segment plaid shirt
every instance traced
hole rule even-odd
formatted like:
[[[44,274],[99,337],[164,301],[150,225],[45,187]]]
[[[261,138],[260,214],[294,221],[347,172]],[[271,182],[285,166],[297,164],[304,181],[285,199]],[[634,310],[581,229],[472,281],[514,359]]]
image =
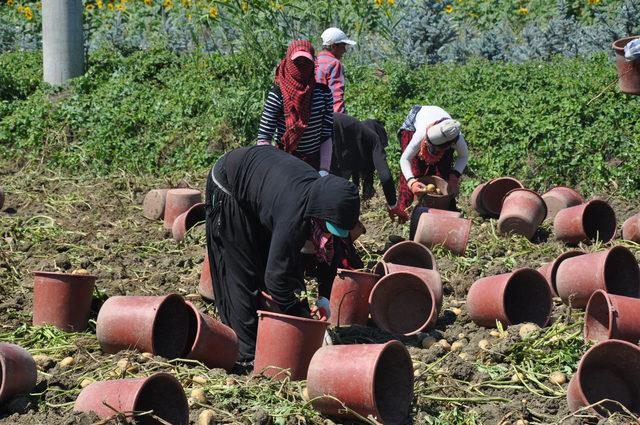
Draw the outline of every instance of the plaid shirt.
[[[330,89],[332,93],[334,103],[333,108],[334,112],[346,113],[346,110],[344,100],[344,88],[345,84],[344,69],[340,61],[329,51],[323,50],[317,56],[317,60],[316,81],[327,85]]]

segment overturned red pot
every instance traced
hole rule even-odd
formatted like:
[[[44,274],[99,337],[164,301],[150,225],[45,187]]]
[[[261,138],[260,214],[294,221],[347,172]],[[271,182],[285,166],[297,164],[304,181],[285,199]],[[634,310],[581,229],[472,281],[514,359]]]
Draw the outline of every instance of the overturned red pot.
[[[558,256],[557,258],[550,262],[545,264],[537,269],[545,278],[549,286],[553,296],[558,296],[556,285],[556,278],[557,270],[560,264],[566,259],[585,254],[584,252],[575,250],[571,250],[564,253]]]
[[[238,357],[238,340],[236,334],[232,329],[198,310],[196,306],[189,302],[186,303],[190,310],[190,317],[189,332],[186,347],[187,349],[184,354],[186,358],[200,361],[210,368],[222,368],[230,371],[234,366]]]
[[[202,268],[199,280],[198,292],[206,301],[213,302],[215,298],[213,289],[212,278],[212,272],[211,272],[209,259],[207,251],[205,251],[204,260],[202,264]]]
[[[510,191],[504,198],[501,212],[497,224],[498,231],[502,234],[508,234],[512,233],[524,236],[528,239],[532,239],[537,229],[544,220],[547,214],[547,208],[545,203],[541,196],[535,192],[528,189],[520,188]]]
[[[422,214],[419,220],[415,236],[414,241],[424,245],[429,248],[432,248],[439,245],[457,255],[464,255],[467,245],[471,228],[471,220],[440,215],[426,214]]]
[[[477,213],[481,216],[487,216],[488,212],[487,211],[482,204],[482,199],[481,201],[480,194],[487,183],[481,183],[473,190],[470,201],[472,206]]]
[[[614,238],[616,231],[616,220],[615,213],[609,204],[604,201],[598,200],[593,200],[586,203],[564,209],[558,212],[554,220],[554,231],[558,239],[568,244],[589,243],[599,240],[606,243],[610,241]]]
[[[624,53],[624,47],[633,40],[640,38],[640,36],[633,36],[616,40],[612,45],[616,58],[616,64],[619,78],[618,82],[621,91],[628,94],[636,95],[640,95],[640,60],[626,61]]]
[[[36,384],[37,380],[37,370],[36,365],[30,353],[20,346],[8,343],[0,343],[0,406],[17,395],[23,394],[27,394],[32,391]]]
[[[339,269],[334,279],[330,299],[330,304],[331,316],[329,321],[333,326],[351,325],[355,324],[360,325],[366,325],[369,314],[369,307],[368,303],[370,292],[380,277],[378,274]]]
[[[435,257],[429,249],[422,244],[412,241],[404,241],[391,246],[383,255],[381,260],[385,262],[422,268],[437,270],[436,260]]]
[[[442,304],[443,291],[443,287],[440,273],[434,270],[396,264],[379,261],[374,268],[373,272],[380,276],[384,276],[392,273],[405,272],[413,274],[421,278],[429,287],[432,290],[436,303],[438,314]]]
[[[369,305],[371,316],[378,327],[389,332],[408,336],[417,334],[435,324],[438,314],[436,297],[428,285],[418,276],[405,272],[395,272],[382,277],[374,287],[370,294]]]
[[[559,211],[566,208],[582,204],[584,200],[578,192],[571,188],[563,186],[556,186],[543,194],[542,197],[547,207],[547,219],[553,220]]]
[[[140,351],[152,353],[170,359],[181,357],[185,351],[189,331],[190,315],[189,309],[182,298],[176,294],[172,294],[165,296],[118,296],[110,297],[103,305],[98,315],[96,330],[97,337],[103,351],[107,353],[115,353],[127,349],[136,349]]]
[[[164,227],[167,229],[171,229],[176,218],[181,214],[189,210],[193,206],[202,202],[201,191],[193,189],[182,188],[178,189],[171,189],[167,192],[164,213]]]
[[[194,205],[185,212],[179,215],[174,221],[172,227],[172,234],[174,239],[179,242],[183,240],[187,231],[196,225],[196,224],[205,220],[205,203],[199,203]]]
[[[602,341],[612,339],[623,340],[631,342],[635,344],[640,340],[640,299],[616,295],[609,294],[602,290],[598,290],[593,293],[588,302],[585,313],[584,336],[585,340]]]
[[[307,381],[308,393],[314,408],[325,415],[355,419],[359,419],[353,412],[363,417],[373,417],[377,422],[389,425],[398,425],[404,423],[409,415],[413,394],[413,369],[410,355],[402,343],[394,340],[383,344],[363,344],[326,346],[316,352],[310,363]]]
[[[640,400],[637,396],[640,392],[640,348],[636,345],[626,341],[614,340],[608,340],[591,347],[582,357],[567,389],[567,400],[570,410],[574,412],[587,406],[599,404],[593,408],[598,415],[607,417],[611,413],[623,411],[621,405],[635,415],[640,414]]]
[[[506,326],[529,322],[534,323],[541,327],[545,326],[549,320],[552,308],[552,295],[544,276],[534,269],[522,268],[513,272],[482,278],[473,283],[468,293],[466,305],[471,319],[480,326],[487,327],[496,327],[496,322],[500,322]]]
[[[155,416],[167,423],[174,425],[189,425],[189,412],[188,403],[183,388],[175,377],[166,373],[157,373],[145,378],[121,379],[95,382],[83,389],[76,400],[74,406],[74,411],[81,412],[93,412],[102,418],[110,418],[120,413],[143,412],[151,412]],[[153,419],[149,414],[136,419],[143,424],[162,424],[159,420]]]
[[[143,216],[148,219],[153,220],[158,220],[163,219],[164,215],[166,201],[166,197],[167,193],[170,189],[154,189],[149,191],[145,196],[143,203]]]
[[[513,189],[524,188],[524,185],[516,179],[511,177],[500,177],[491,180],[475,190],[476,194],[475,199],[472,193],[472,203],[477,211],[482,215],[494,218],[498,218],[500,214],[504,197]]]
[[[85,274],[73,274],[53,272],[35,271],[34,276],[34,286],[33,325],[51,324],[65,331],[83,331],[87,326],[91,307],[92,297],[95,285],[96,276]]]
[[[635,242],[640,244],[640,213],[629,218],[623,223],[622,230],[622,239]]]
[[[621,246],[616,246],[608,250],[565,259],[558,267],[556,274],[556,287],[558,294],[564,303],[576,308],[584,308],[592,294],[600,288],[611,294],[627,296],[636,298],[640,297],[640,269],[633,253],[629,250]]]
[[[328,322],[258,310],[258,325],[254,369],[254,373],[261,374],[279,379],[284,379],[289,375],[291,380],[301,380],[306,379],[310,361],[314,354],[322,345],[324,335],[329,324]]]

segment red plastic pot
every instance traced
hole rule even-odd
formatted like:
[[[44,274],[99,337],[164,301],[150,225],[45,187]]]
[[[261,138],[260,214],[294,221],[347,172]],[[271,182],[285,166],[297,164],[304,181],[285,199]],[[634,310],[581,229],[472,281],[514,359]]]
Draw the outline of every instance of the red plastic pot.
[[[640,370],[640,347],[626,341],[614,340],[608,340],[591,347],[581,358],[576,371],[567,388],[567,402],[571,411],[576,411],[584,407],[592,405],[604,400],[614,400],[626,407],[630,412],[636,415],[640,414]],[[623,411],[617,403],[605,402],[593,408],[600,416],[607,416],[611,413]]]
[[[374,268],[374,273],[380,276],[384,276],[393,273],[404,272],[413,274],[420,277],[429,287],[432,291],[436,302],[437,311],[439,312],[442,304],[443,292],[443,287],[440,273],[434,270],[396,264],[379,261]]]
[[[127,349],[135,349],[145,352],[150,352],[169,359],[180,357],[185,351],[189,330],[189,309],[182,298],[176,294],[171,294],[166,296],[118,296],[110,297],[103,305],[98,315],[96,331],[97,337],[103,351],[107,353],[115,353]]]
[[[191,302],[186,303],[190,310],[190,316],[189,333],[186,345],[187,349],[184,354],[186,358],[200,361],[210,368],[222,368],[230,371],[234,366],[237,360],[239,354],[237,337],[234,331],[229,327],[201,312]]]
[[[167,193],[170,189],[154,189],[149,191],[145,196],[143,203],[143,214],[145,218],[152,220],[158,220],[163,219],[164,215],[166,200]]]
[[[624,47],[631,41],[640,37],[640,36],[633,36],[631,37],[626,37],[615,41],[612,45],[615,52],[619,83],[620,90],[625,93],[635,95],[640,94],[640,60],[637,59],[629,62],[625,61],[624,52]]]
[[[301,380],[306,379],[310,361],[314,354],[322,345],[324,335],[329,324],[328,322],[258,310],[258,326],[254,367],[254,372],[280,379],[284,379],[290,374],[290,380]]]
[[[478,200],[477,202],[481,207],[482,210],[486,211],[486,215],[493,218],[498,218],[500,214],[504,197],[513,189],[524,188],[524,186],[521,182],[514,178],[508,177],[501,177],[489,181],[480,189],[477,195]]]
[[[459,218],[462,216],[462,213],[457,211],[451,211],[434,208],[429,208],[427,212],[432,214],[436,214]]]
[[[558,212],[554,220],[554,231],[558,239],[568,244],[589,243],[598,239],[603,242],[609,242],[614,238],[616,231],[616,220],[615,213],[609,204],[604,201],[598,200],[593,200],[586,203],[564,209]]]
[[[542,197],[547,207],[547,219],[553,219],[560,210],[570,207],[582,204],[584,200],[580,194],[572,188],[562,186],[558,186],[551,189],[542,195]]]
[[[333,326],[351,325],[355,324],[360,325],[366,325],[369,315],[369,307],[368,302],[370,293],[373,287],[381,277],[378,274],[338,269],[334,279],[330,299],[330,304],[331,316],[329,321]]]
[[[171,229],[176,218],[181,214],[189,210],[193,206],[202,202],[200,191],[193,189],[182,188],[178,189],[171,189],[167,192],[164,213],[164,227],[167,229]]]
[[[308,393],[314,408],[325,415],[355,419],[344,406],[364,417],[373,417],[376,421],[388,425],[398,425],[404,423],[408,417],[413,396],[413,369],[410,354],[401,342],[393,340],[383,344],[363,344],[324,346],[316,352],[310,363],[307,381]]]
[[[0,406],[14,397],[14,396],[31,392],[35,386],[37,381],[37,370],[36,365],[30,353],[20,346],[8,343],[0,343]]]
[[[196,224],[205,220],[205,203],[199,203],[194,205],[185,212],[179,215],[174,221],[172,227],[172,232],[173,238],[177,241],[181,241],[184,239],[186,232],[196,225]]]
[[[437,267],[435,258],[431,251],[425,246],[413,241],[404,241],[391,246],[383,255],[381,260],[387,263],[391,263],[417,267],[422,268],[437,270]]]
[[[603,341],[611,339],[624,340],[637,344],[640,339],[640,299],[616,295],[609,294],[602,290],[598,290],[593,293],[588,302],[585,315],[584,336],[585,340]]]
[[[522,268],[513,272],[482,278],[473,283],[468,293],[466,305],[471,319],[480,326],[487,327],[496,327],[497,320],[506,326],[529,322],[534,323],[542,327],[548,323],[552,308],[552,295],[544,276],[534,269]]]
[[[415,196],[415,197],[420,205],[432,208],[443,209],[443,210],[449,208],[451,201],[451,197],[448,193],[448,182],[440,177],[433,175],[429,176],[424,176],[417,179],[425,185],[432,184],[440,190],[441,194],[433,193],[425,193]]]
[[[204,259],[200,276],[199,281],[198,292],[204,299],[208,301],[213,302],[215,298],[213,290],[212,281],[212,277],[208,255],[209,254],[205,251]]]
[[[371,292],[369,302],[371,317],[379,328],[395,334],[414,335],[428,328],[436,322],[438,313],[436,297],[428,285],[418,276],[405,272],[398,272],[386,275],[380,279]]]
[[[640,270],[637,262],[632,252],[621,246],[617,246],[608,250],[595,253],[591,253],[566,259],[559,265],[556,274],[556,289],[563,302],[576,308],[584,308],[592,294],[600,288],[610,294],[627,296],[636,298],[640,297]]]
[[[545,203],[541,196],[535,192],[528,189],[521,188],[512,190],[505,196],[500,216],[497,223],[498,231],[502,234],[514,233],[524,236],[529,239],[532,239],[538,227],[544,220],[547,214],[547,208]]]
[[[51,324],[65,331],[83,331],[87,326],[91,307],[92,297],[95,285],[96,276],[89,275],[36,271],[34,275],[34,288],[33,325]]]
[[[487,183],[481,183],[474,189],[471,195],[471,204],[475,211],[481,216],[487,216],[488,213],[482,204],[480,194]]]
[[[148,412],[152,411],[154,415],[173,425],[189,425],[189,410],[187,400],[183,389],[178,380],[170,374],[164,373],[157,373],[148,377],[102,381],[92,383],[82,390],[74,404],[74,411],[87,413],[92,411],[102,418],[109,418],[121,413],[142,412]],[[160,424],[160,422],[148,416],[144,416],[137,419],[136,423],[147,424]]]
[[[622,239],[640,243],[640,213],[629,218],[623,223],[622,230]]]
[[[573,251],[568,251],[558,256],[557,258],[550,262],[545,264],[537,269],[540,273],[544,276],[548,283],[553,296],[558,296],[556,285],[556,278],[557,270],[560,264],[566,259],[585,254],[585,253],[581,251],[571,250]]]
[[[438,245],[441,245],[448,250],[457,255],[464,255],[467,245],[471,228],[471,221],[466,219],[430,214],[421,214],[414,238],[414,241],[431,248]]]

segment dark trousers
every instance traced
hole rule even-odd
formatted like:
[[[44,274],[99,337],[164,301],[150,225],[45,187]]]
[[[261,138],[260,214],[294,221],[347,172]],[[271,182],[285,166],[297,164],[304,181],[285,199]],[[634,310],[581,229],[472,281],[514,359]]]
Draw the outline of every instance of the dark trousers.
[[[264,272],[268,256],[269,238],[257,217],[251,215],[239,206],[235,199],[218,188],[209,175],[207,180],[206,199],[206,226],[207,246],[216,306],[222,322],[230,327],[236,332],[239,343],[240,363],[254,360],[257,329],[258,294],[264,283]]]

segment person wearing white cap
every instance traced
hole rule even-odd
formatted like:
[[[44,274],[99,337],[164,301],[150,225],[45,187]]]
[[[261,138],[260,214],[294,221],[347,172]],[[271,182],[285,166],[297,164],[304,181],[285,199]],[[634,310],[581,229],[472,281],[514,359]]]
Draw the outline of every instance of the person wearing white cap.
[[[400,162],[401,172],[400,179],[399,200],[397,205],[389,210],[390,217],[397,217],[401,221],[405,221],[409,218],[404,210],[413,203],[414,194],[423,193],[427,187],[417,179],[426,175],[436,175],[448,181],[448,192],[453,196],[450,208],[455,209],[455,198],[459,192],[459,179],[468,162],[468,148],[464,137],[460,130],[460,123],[452,118],[445,110],[437,106],[414,106],[398,132],[398,136],[402,151]],[[454,163],[454,152],[457,156]]]
[[[318,55],[317,58],[316,81],[320,83],[325,84],[329,87],[332,93],[334,101],[334,112],[346,113],[346,109],[344,99],[344,88],[345,84],[344,69],[341,59],[346,51],[348,45],[356,45],[355,41],[349,39],[343,31],[334,27],[330,27],[321,34],[323,49]]]

